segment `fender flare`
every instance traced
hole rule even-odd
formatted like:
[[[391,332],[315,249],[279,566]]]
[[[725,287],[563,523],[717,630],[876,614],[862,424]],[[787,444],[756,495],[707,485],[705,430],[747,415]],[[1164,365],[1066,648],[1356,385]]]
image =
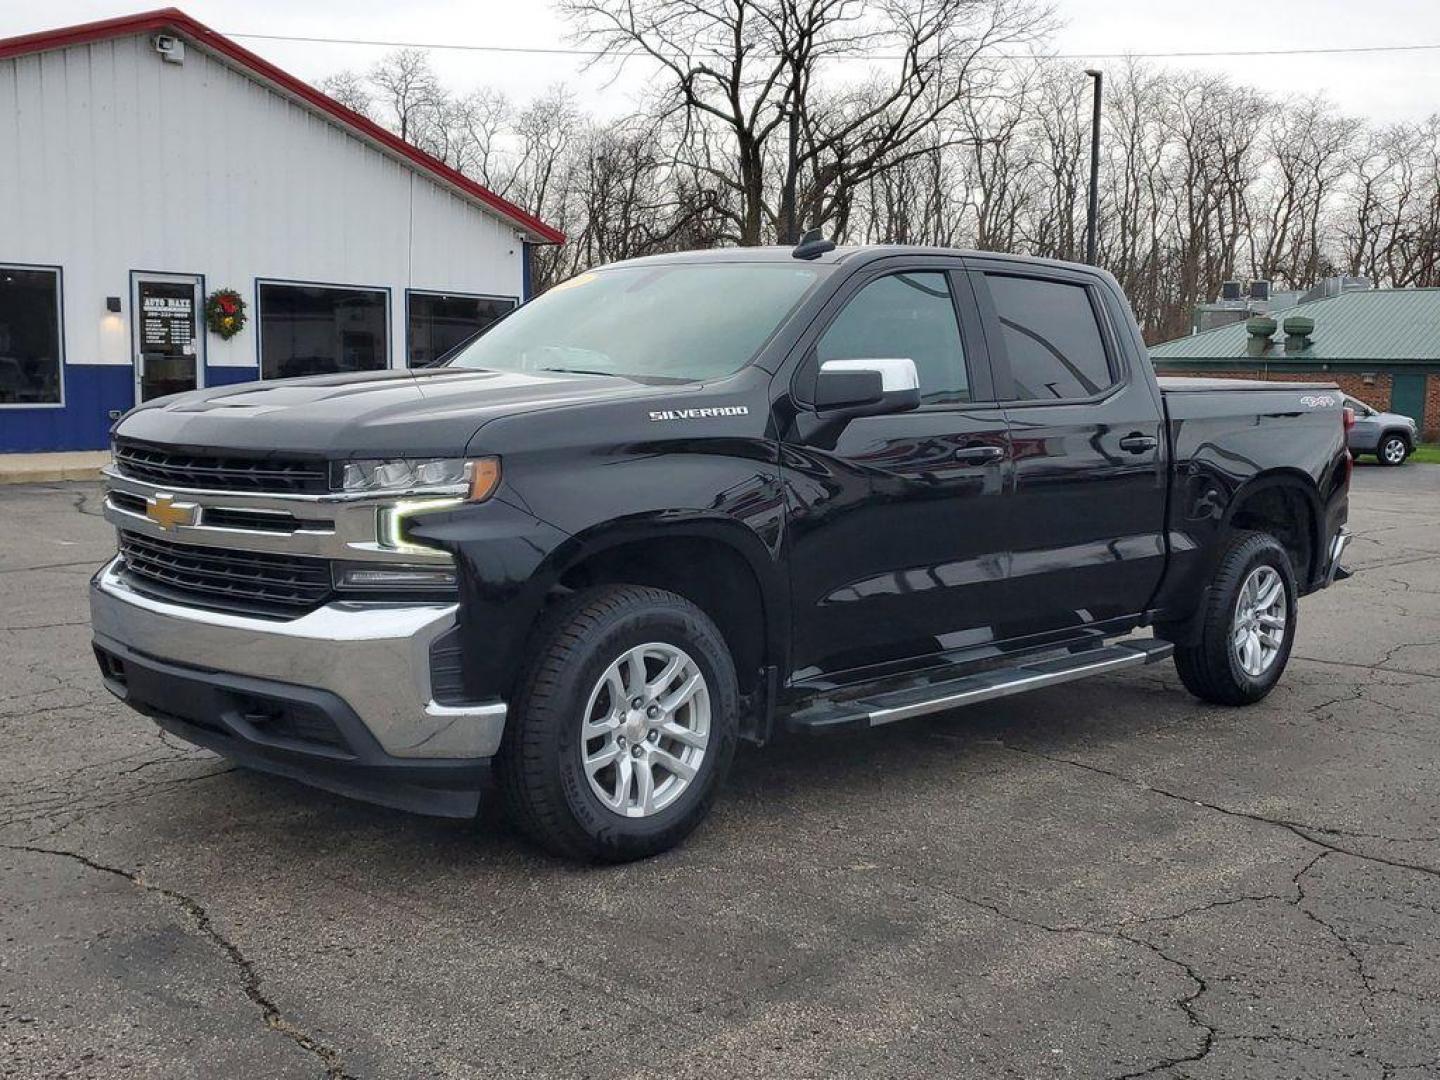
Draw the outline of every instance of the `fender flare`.
[[[721,543],[739,555],[754,577],[761,604],[760,616],[765,635],[762,653],[767,666],[782,667],[789,628],[788,590],[775,554],[756,531],[729,516],[705,511],[665,511],[640,514],[599,522],[569,536],[548,553],[531,577],[535,592],[543,596],[558,584],[565,574],[579,564],[605,552],[631,543],[673,539],[698,539]]]
[[[1302,470],[1283,467],[1265,471],[1247,481],[1234,491],[1227,503],[1222,520],[1222,534],[1227,536],[1234,530],[1233,517],[1251,497],[1265,490],[1280,488],[1298,492],[1304,499],[1310,511],[1310,537],[1312,558],[1323,554],[1325,547],[1325,510],[1316,481]],[[1311,568],[1306,568],[1306,585]]]

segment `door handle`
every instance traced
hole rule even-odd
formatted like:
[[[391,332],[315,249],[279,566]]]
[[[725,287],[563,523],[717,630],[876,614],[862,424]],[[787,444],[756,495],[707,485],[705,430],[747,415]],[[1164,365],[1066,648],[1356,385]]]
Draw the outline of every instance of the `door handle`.
[[[1119,445],[1122,449],[1133,454],[1141,454],[1156,449],[1158,445],[1158,439],[1153,436],[1144,435],[1139,433],[1133,433],[1120,440]]]
[[[998,462],[1004,458],[1005,452],[1001,447],[986,445],[959,448],[954,453],[954,457],[957,462],[967,464],[980,465]]]

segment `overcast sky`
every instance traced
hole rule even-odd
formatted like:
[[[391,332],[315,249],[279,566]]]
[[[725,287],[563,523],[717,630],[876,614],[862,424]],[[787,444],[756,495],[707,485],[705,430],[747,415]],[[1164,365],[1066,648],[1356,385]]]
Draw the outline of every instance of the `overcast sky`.
[[[1050,45],[1057,53],[1143,53],[1268,48],[1315,48],[1440,43],[1440,1],[1428,0],[1270,0],[1264,3],[1202,3],[1191,0],[1061,0],[1055,5],[1064,25]],[[241,43],[295,74],[312,81],[346,66],[364,70],[385,48],[259,40],[239,35],[251,33],[535,47],[566,45],[567,27],[544,0],[197,0],[169,0],[214,29],[237,36]],[[1440,110],[1440,51],[1327,56],[1174,59],[1154,62],[1224,72],[1272,94],[1324,92],[1346,112],[1378,121],[1418,120]],[[489,84],[522,101],[558,81],[569,82],[592,109],[606,114],[622,110],[643,80],[643,67],[613,83],[606,73],[584,70],[584,59],[564,56],[509,55],[436,50],[431,59],[447,85],[462,91]],[[160,7],[163,0],[48,0],[43,5],[24,0],[0,0],[0,37]]]

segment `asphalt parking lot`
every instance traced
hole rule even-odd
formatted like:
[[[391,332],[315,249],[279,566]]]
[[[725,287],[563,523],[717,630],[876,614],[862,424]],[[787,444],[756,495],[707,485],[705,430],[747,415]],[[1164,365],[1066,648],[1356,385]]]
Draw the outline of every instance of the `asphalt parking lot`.
[[[1185,695],[1169,666],[1073,685],[854,737],[742,753],[716,816],[683,849],[641,865],[584,869],[537,855],[490,813],[477,827],[375,809],[242,770],[169,738],[101,689],[88,646],[86,578],[113,546],[90,484],[0,489],[0,1077],[497,1077],[908,1077],[1415,1078],[1440,1076],[1440,466],[1358,470],[1352,507],[1354,579],[1303,603],[1297,654],[1281,687],[1262,705],[1239,711],[1204,706]]]

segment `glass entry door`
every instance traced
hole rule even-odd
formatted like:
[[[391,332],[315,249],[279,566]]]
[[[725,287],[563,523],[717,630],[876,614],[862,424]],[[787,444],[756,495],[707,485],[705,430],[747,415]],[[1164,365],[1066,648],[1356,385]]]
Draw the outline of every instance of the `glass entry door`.
[[[201,325],[202,281],[198,275],[135,273],[133,279],[133,329],[137,404],[158,397],[195,389],[202,384],[204,364],[204,336]]]

